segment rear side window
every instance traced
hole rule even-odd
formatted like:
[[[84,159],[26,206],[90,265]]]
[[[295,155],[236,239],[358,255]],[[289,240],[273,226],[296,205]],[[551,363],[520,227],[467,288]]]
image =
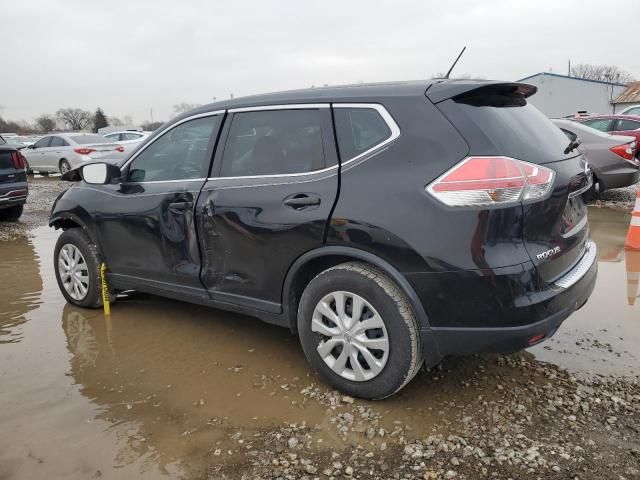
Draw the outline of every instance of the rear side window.
[[[634,107],[625,112],[626,115],[640,115],[640,107]]]
[[[628,131],[635,130],[639,128],[640,128],[640,122],[634,121],[633,120],[621,119],[622,120],[618,120],[618,122],[616,126],[615,127],[615,131]]]
[[[321,114],[318,109],[282,110],[243,112],[234,114],[226,143],[222,161],[221,177],[244,176],[278,175],[311,172],[326,167],[322,137]]]
[[[526,98],[520,93],[517,86],[507,85],[498,85],[477,89],[439,103],[438,107],[463,135],[470,147],[470,155],[503,155],[533,163],[545,163],[576,156],[577,152],[563,153],[569,142],[566,135],[549,120],[543,113],[527,102]]]
[[[0,145],[2,145],[6,144],[6,142],[2,136],[0,136]]]
[[[334,114],[338,144],[342,160],[346,161],[371,149],[383,142],[391,136],[391,130],[378,111],[372,108],[334,108]]]

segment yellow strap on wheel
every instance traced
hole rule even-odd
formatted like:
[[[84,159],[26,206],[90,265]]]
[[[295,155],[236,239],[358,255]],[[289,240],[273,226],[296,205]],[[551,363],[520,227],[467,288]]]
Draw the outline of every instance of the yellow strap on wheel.
[[[101,285],[102,298],[103,302],[104,314],[108,316],[110,315],[109,293],[106,280],[106,264],[102,263],[100,267]]]

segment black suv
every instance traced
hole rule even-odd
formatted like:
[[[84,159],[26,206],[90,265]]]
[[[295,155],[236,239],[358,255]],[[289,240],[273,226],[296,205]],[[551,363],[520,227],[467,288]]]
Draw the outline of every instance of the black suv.
[[[132,289],[248,314],[297,331],[309,363],[333,386],[352,395],[369,398],[387,398],[408,383],[424,363],[430,368],[446,355],[479,352],[515,352],[552,336],[563,320],[587,301],[595,283],[597,264],[581,193],[591,186],[590,170],[565,135],[525,99],[537,89],[523,83],[436,80],[309,89],[235,99],[199,108],[168,122],[120,164],[93,163],[67,175],[83,179],[57,198],[49,224],[63,230],[55,249],[55,270],[60,289],[69,302],[86,307],[101,306],[99,264],[106,262],[108,288],[114,292]]]
[[[23,206],[26,202],[28,194],[28,188],[26,172],[26,164],[23,154],[18,149],[8,144],[4,138],[0,135],[0,221],[15,221],[19,219],[23,211]]]

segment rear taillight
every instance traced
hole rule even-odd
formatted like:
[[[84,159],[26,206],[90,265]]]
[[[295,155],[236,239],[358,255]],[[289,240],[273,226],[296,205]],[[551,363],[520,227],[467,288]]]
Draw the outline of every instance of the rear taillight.
[[[616,146],[610,148],[610,151],[623,158],[623,159],[631,161],[633,159],[635,151],[635,141],[633,142],[624,144]]]
[[[75,148],[74,151],[75,152],[82,155],[88,155],[93,152],[95,151],[95,149],[83,147],[78,147],[80,148]]]
[[[117,150],[119,152],[124,152],[124,148],[123,146],[119,146],[114,150]]]
[[[534,201],[544,198],[551,188],[555,173],[548,168],[507,157],[497,156],[479,156],[466,158],[427,187],[427,191],[437,199],[446,205],[454,207],[497,205],[502,205],[524,201]]]
[[[19,169],[25,169],[26,165],[26,163],[25,158],[21,152],[17,151],[18,152],[11,152],[11,158],[14,168]]]

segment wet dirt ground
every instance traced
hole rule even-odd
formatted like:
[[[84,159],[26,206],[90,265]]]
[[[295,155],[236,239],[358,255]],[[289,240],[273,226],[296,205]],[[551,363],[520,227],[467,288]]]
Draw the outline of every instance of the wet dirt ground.
[[[44,225],[50,200],[66,185],[53,178],[32,181],[32,202],[21,225],[0,228],[0,479],[181,478],[471,478],[640,478],[640,298],[631,306],[628,298],[624,240],[629,223],[627,208],[589,208],[592,234],[599,247],[599,278],[589,303],[569,318],[551,340],[513,356],[479,356],[447,359],[433,371],[422,371],[397,397],[376,403],[343,397],[323,385],[307,365],[296,338],[287,331],[244,316],[135,293],[113,304],[110,318],[98,310],[84,310],[67,305],[58,290],[52,270],[52,249],[58,234]]]

